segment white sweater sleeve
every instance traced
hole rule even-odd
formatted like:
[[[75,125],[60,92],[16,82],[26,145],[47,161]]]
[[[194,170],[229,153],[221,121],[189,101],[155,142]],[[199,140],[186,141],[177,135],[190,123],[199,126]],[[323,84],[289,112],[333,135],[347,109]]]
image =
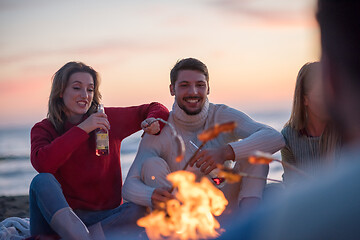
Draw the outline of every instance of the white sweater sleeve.
[[[234,132],[234,138],[237,139],[242,139],[242,140],[229,143],[233,149],[235,154],[235,161],[246,159],[256,150],[264,151],[265,152],[274,153],[281,149],[285,144],[282,134],[269,126],[255,121],[248,116],[244,113],[235,109],[222,105],[221,107],[221,111],[217,114],[218,118],[218,122],[224,122],[233,120],[237,122],[237,126]]]
[[[258,123],[242,112],[232,108],[222,105],[218,115],[218,122],[235,121],[237,122],[237,126],[233,134],[232,138],[237,140],[228,143],[233,148],[235,155],[235,161],[236,161],[240,171],[256,176],[267,177],[269,167],[266,165],[251,165],[247,160],[249,156],[256,150],[272,153],[274,153],[282,148],[285,144],[282,134],[270,127],[264,124]],[[239,202],[242,198],[249,197],[256,197],[261,198],[266,181],[256,179],[244,178],[239,196]]]
[[[161,148],[162,144],[158,143],[161,135],[156,136],[152,135],[144,134],[139,146],[137,154],[133,163],[130,168],[122,189],[123,198],[128,201],[133,202],[139,205],[146,206],[152,206],[151,198],[153,191],[156,189],[147,185],[143,182],[141,175],[142,167],[145,160],[154,157],[160,157]]]

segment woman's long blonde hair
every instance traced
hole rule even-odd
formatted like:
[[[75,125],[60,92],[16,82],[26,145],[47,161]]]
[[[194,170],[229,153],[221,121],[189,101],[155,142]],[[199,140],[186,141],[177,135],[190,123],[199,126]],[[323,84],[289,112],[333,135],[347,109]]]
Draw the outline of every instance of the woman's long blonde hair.
[[[304,102],[305,97],[310,91],[313,85],[311,79],[318,77],[317,73],[321,72],[321,64],[318,62],[311,62],[303,65],[299,72],[297,76],[295,88],[291,115],[289,120],[284,126],[289,126],[296,130],[300,135],[307,135],[306,127],[307,125],[307,113],[306,108]],[[331,123],[329,123],[320,138],[320,144],[321,154],[325,155],[325,156],[333,154],[340,141],[340,137],[336,130],[332,127]]]
[[[94,81],[94,93],[93,100],[89,109],[86,114],[89,115],[92,113],[96,112],[101,99],[101,95],[99,91],[100,78],[97,72],[92,68],[88,66],[81,62],[68,62],[55,73],[52,79],[52,86],[48,104],[48,112],[47,117],[49,121],[53,124],[55,128],[59,133],[63,133],[64,129],[64,124],[67,118],[66,113],[66,107],[61,96],[64,92],[67,85],[70,77],[73,73],[82,72],[89,73],[92,77]]]

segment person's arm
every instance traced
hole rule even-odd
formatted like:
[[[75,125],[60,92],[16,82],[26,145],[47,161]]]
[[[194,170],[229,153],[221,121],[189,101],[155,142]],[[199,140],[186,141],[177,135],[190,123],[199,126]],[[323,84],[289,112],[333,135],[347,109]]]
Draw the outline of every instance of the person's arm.
[[[223,164],[225,160],[244,161],[255,151],[258,150],[271,153],[274,153],[279,150],[284,146],[284,140],[282,134],[267,125],[259,123],[253,120],[245,114],[235,109],[233,109],[223,105],[216,113],[216,123],[223,123],[236,120],[237,126],[232,134],[228,133],[224,133],[225,142],[230,142],[225,146],[214,149],[208,149],[198,152],[197,156],[189,163],[191,167],[196,162],[196,166],[201,168],[205,174],[213,170],[217,164]],[[239,139],[243,139],[240,142]]]
[[[142,168],[144,161],[150,158],[155,157],[161,157],[161,149],[163,144],[159,140],[163,133],[158,136],[154,136],[146,134],[143,137],[140,143],[137,154],[133,163],[130,168],[122,189],[123,198],[128,201],[134,202],[139,205],[151,207],[153,206],[153,201],[152,196],[155,194],[155,201],[160,200],[164,193],[155,191],[155,188],[147,185],[143,182],[141,174]],[[156,199],[158,197],[160,198]]]
[[[169,111],[166,107],[159,103],[153,102],[153,103],[136,106],[128,107],[109,107],[105,108],[105,112],[108,116],[110,122],[112,126],[111,132],[116,136],[122,139],[140,130],[144,125],[143,121],[149,118],[161,118],[167,120],[169,115]],[[164,125],[163,123],[160,123],[160,129],[162,129]]]
[[[285,144],[282,134],[271,127],[267,125],[257,122],[252,119],[247,115],[237,110],[230,108],[228,108],[223,111],[223,117],[226,119],[233,119],[237,122],[237,126],[234,132],[234,136],[239,139],[243,139],[240,141],[234,141],[228,144],[233,148],[235,155],[235,161],[239,160],[246,159],[255,151],[258,150],[272,154],[276,152],[282,148]],[[220,120],[224,121],[221,116],[219,114]]]
[[[293,165],[295,165],[295,158],[293,154],[293,153],[289,147],[290,146],[285,146],[285,147],[281,149],[281,155],[282,161],[289,163]],[[287,183],[288,182],[290,181],[293,176],[291,176],[291,171],[284,167],[283,181]]]
[[[72,152],[76,150],[81,144],[89,138],[89,135],[83,130],[78,127],[74,127],[72,128],[62,135],[55,138],[53,137],[57,135],[54,129],[49,124],[39,123],[32,128],[31,133],[31,162],[33,166],[38,172],[43,173],[50,173],[54,174],[60,166],[62,166],[70,157]]]
[[[188,163],[191,167],[195,164],[205,175],[210,173],[212,170],[216,168],[218,164],[219,164],[223,165],[226,160],[234,160],[235,158],[235,154],[232,148],[229,144],[225,144],[227,145],[217,148],[213,148],[207,149],[202,150],[196,154],[196,156]]]
[[[207,149],[202,151],[192,162],[190,166],[198,160],[197,166],[203,164],[201,167],[210,162],[212,167],[207,168],[206,172],[208,172],[215,168],[217,163],[221,164],[226,160],[235,160],[240,167],[239,171],[252,175],[262,177],[267,177],[269,167],[266,165],[252,165],[247,160],[252,153],[257,150],[273,153],[281,149],[284,145],[284,140],[282,135],[274,129],[264,124],[258,123],[245,114],[235,109],[223,105],[217,110],[216,115],[215,122],[222,123],[234,121],[238,124],[233,133],[226,133],[219,136],[225,142],[230,142],[226,146],[215,149]],[[246,198],[255,198],[260,199],[262,198],[262,194],[266,181],[257,179],[243,178],[241,185],[241,190],[239,196],[239,202]],[[228,149],[226,155],[225,153],[221,154],[224,149]],[[232,149],[233,153],[229,150],[229,146]]]
[[[44,173],[44,172],[53,174],[69,159],[71,155],[83,142],[88,140],[89,136],[88,133],[98,128],[104,128],[109,129],[110,127],[105,114],[101,113],[94,113],[78,125],[73,127],[60,136],[58,135],[53,126],[48,120],[35,124],[31,131],[31,162],[34,168],[39,172]]]

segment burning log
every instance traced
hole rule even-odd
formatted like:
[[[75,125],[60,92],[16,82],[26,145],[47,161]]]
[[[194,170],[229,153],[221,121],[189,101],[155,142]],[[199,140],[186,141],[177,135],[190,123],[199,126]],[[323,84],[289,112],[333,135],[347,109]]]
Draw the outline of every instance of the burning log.
[[[163,205],[164,209],[159,210],[155,210],[148,215],[138,220],[137,225],[145,228],[148,236],[151,240],[156,239],[206,239],[219,237],[221,233],[220,225],[214,216],[218,216],[222,214],[228,203],[223,193],[218,189],[206,178],[202,178],[200,182],[195,181],[196,177],[195,174],[185,171],[177,171],[168,175],[168,180],[172,183],[175,190],[175,199],[170,200]]]

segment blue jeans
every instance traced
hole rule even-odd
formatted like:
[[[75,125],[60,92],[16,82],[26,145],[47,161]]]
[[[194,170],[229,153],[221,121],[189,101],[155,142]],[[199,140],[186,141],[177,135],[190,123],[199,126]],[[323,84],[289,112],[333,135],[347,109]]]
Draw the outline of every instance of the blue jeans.
[[[55,234],[55,233],[49,224],[54,214],[61,209],[69,206],[63,194],[62,189],[60,184],[52,174],[48,173],[40,173],[34,177],[31,183],[29,195],[30,213],[30,229],[31,235],[46,234]],[[87,227],[100,222],[106,236],[113,233],[115,231],[120,234],[130,234],[139,233],[144,230],[136,225],[136,221],[146,213],[146,208],[132,203],[125,203],[114,209],[101,211],[97,211],[73,210]]]

